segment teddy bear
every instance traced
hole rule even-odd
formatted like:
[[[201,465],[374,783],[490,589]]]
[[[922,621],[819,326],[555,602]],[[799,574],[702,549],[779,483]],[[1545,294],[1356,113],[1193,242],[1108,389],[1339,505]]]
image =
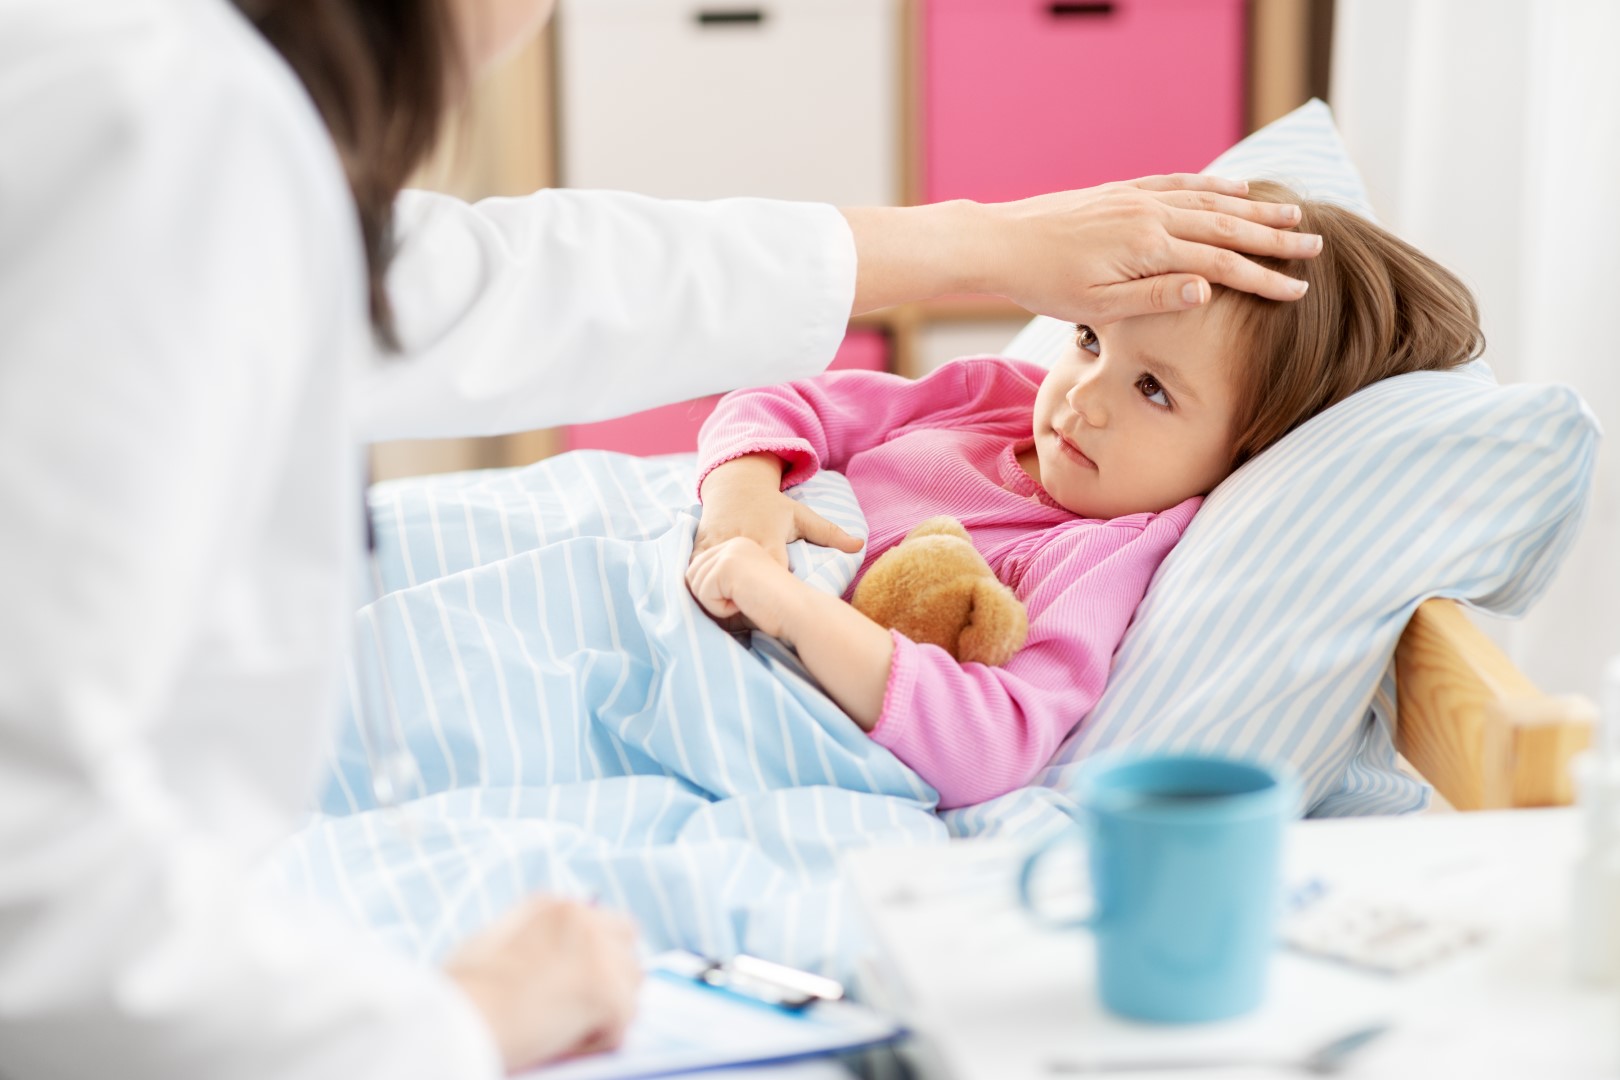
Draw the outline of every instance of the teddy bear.
[[[1027,634],[1027,613],[1017,596],[1000,581],[970,541],[967,531],[954,517],[942,516],[927,520],[910,531],[900,543],[876,560],[858,585],[851,601],[855,608],[883,627],[898,631],[914,642],[937,645],[959,661],[1001,666],[1022,646]]]

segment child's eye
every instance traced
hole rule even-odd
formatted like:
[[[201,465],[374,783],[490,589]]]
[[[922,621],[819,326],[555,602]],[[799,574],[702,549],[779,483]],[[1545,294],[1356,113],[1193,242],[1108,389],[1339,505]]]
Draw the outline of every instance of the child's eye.
[[[1095,355],[1100,352],[1100,343],[1096,334],[1089,326],[1082,324],[1076,324],[1076,341],[1079,347],[1091,352]]]
[[[1171,404],[1164,389],[1152,375],[1144,374],[1136,382],[1137,387],[1149,401],[1162,408],[1169,408]]]

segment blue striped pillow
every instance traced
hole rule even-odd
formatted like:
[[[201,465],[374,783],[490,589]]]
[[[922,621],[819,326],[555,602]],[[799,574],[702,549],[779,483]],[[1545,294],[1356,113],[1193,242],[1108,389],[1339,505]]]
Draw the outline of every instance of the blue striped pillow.
[[[1212,493],[1180,544],[1163,563],[1115,659],[1108,690],[1044,772],[1041,784],[1067,789],[1082,759],[1105,746],[1210,750],[1291,762],[1303,780],[1311,813],[1318,815],[1403,812],[1425,807],[1430,789],[1398,770],[1393,740],[1395,644],[1414,609],[1429,596],[1449,596],[1500,614],[1519,615],[1541,594],[1576,533],[1591,491],[1598,435],[1596,420],[1573,389],[1557,385],[1498,386],[1482,363],[1453,372],[1409,374],[1370,386],[1309,421],[1232,475]],[[1234,146],[1208,170],[1228,176],[1281,178],[1308,197],[1330,199],[1370,215],[1363,187],[1322,102],[1314,101]],[[1068,342],[1073,326],[1046,318],[1035,319],[1008,347],[1008,355],[1049,363]]]

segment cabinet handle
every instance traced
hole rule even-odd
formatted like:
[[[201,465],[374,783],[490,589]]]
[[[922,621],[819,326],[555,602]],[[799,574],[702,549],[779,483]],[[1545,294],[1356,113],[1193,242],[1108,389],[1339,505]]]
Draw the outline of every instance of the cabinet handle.
[[[1049,4],[1049,14],[1055,18],[1091,16],[1109,16],[1114,14],[1116,5],[1110,0],[1101,0],[1101,2],[1054,2]]]
[[[696,21],[701,26],[736,26],[741,25],[758,26],[764,23],[765,12],[757,8],[750,9],[719,9],[701,10],[696,13]]]

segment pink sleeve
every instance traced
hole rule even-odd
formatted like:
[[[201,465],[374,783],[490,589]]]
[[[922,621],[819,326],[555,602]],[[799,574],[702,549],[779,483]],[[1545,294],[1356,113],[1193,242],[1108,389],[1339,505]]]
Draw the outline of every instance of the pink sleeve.
[[[917,380],[877,371],[838,371],[813,379],[726,394],[700,429],[698,487],[715,467],[737,457],[756,452],[773,452],[785,461],[782,489],[804,482],[822,468],[843,469],[852,455],[879,445],[908,424],[926,418],[930,424],[949,424],[954,415],[970,415],[1006,401],[1028,409],[1016,386],[1029,383],[1029,375],[997,359],[954,361]]]
[[[1201,501],[1195,497],[1159,515],[1139,515],[1109,523],[1071,525],[1030,561],[1018,591],[1028,610],[1031,628],[1025,646],[1002,668],[957,663],[944,650],[893,634],[895,651],[882,713],[870,737],[893,752],[939,792],[941,810],[978,803],[1025,785],[1044,767],[1067,734],[1088,714],[1103,692],[1113,656],[1159,564],[1177,542]]]

